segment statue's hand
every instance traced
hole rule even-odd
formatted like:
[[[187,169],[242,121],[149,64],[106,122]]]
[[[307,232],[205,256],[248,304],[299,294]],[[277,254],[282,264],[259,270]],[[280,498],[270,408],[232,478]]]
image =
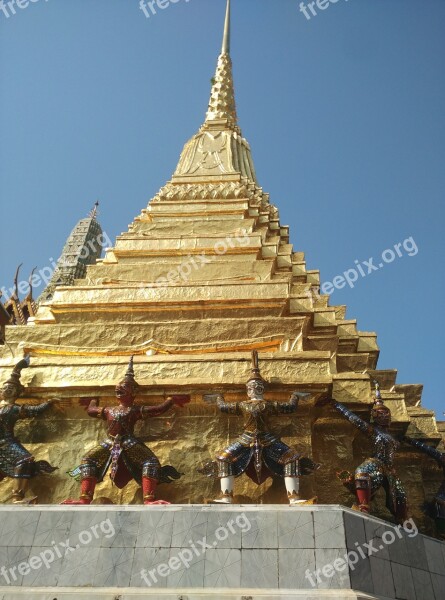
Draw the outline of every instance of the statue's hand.
[[[308,400],[312,395],[310,392],[304,392],[294,391],[291,396],[291,399],[296,399],[300,401]]]
[[[79,399],[79,403],[81,407],[82,407],[86,410],[90,407],[98,407],[99,405],[99,398],[95,397],[85,397]]]
[[[52,398],[47,401],[51,406],[52,404],[62,402],[62,399],[61,399],[57,397],[53,398]]]
[[[174,405],[176,405],[182,408],[185,404],[190,403],[191,399],[190,395],[174,395],[169,398],[170,399],[171,399]]]
[[[70,403],[69,399],[64,400],[60,398],[57,397],[46,400],[47,409],[48,409],[55,414],[63,415],[65,413],[65,409],[68,407]]]

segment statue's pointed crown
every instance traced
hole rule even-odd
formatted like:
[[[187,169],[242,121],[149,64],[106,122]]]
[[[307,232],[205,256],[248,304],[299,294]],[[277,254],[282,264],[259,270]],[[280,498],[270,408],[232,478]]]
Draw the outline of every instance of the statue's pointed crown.
[[[390,410],[384,403],[380,390],[380,384],[376,381],[374,381],[375,390],[374,395],[374,402],[373,407],[371,411],[371,415],[373,416],[379,413],[387,413],[391,414]]]
[[[16,364],[10,376],[4,385],[8,384],[12,384],[17,387],[20,394],[24,390],[24,386],[20,383],[21,375],[21,371],[24,369],[29,367],[30,363],[30,359],[29,355],[27,355]]]
[[[123,384],[131,384],[134,388],[138,387],[138,385],[135,379],[134,368],[134,357],[132,356],[131,355],[125,375],[123,379],[120,383]]]
[[[258,353],[255,349],[251,355],[251,375],[247,382],[248,383],[254,381],[262,382],[265,386],[267,383],[261,375],[259,366]]]

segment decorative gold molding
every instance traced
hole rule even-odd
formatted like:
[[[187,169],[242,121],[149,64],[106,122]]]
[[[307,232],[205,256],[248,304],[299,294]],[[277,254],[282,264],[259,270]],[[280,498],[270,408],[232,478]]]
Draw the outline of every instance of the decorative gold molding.
[[[75,304],[65,305],[51,305],[51,311],[55,314],[60,314],[79,313],[86,312],[90,313],[98,312],[102,313],[157,312],[161,310],[168,312],[187,311],[195,311],[204,309],[207,311],[214,310],[229,309],[234,311],[241,309],[257,309],[282,308],[286,305],[286,300],[279,302],[270,302],[266,300],[261,303],[253,301],[250,303],[237,303],[235,300],[228,304],[218,304],[218,301],[213,301],[214,305],[208,304],[204,299],[190,305],[173,301],[171,305],[159,303],[151,303],[143,306],[131,304],[131,308],[128,304],[121,305],[116,303],[113,308],[109,308],[110,305],[86,304],[82,305]]]
[[[238,344],[231,344],[227,346],[220,343],[216,345],[204,347],[202,344],[199,348],[187,349],[154,342],[148,343],[138,347],[123,349],[108,349],[100,350],[80,349],[72,349],[68,347],[37,345],[31,344],[24,347],[24,352],[32,356],[63,356],[94,357],[117,356],[123,357],[130,356],[143,356],[150,352],[158,354],[175,355],[195,355],[238,352],[249,352],[253,350],[276,352],[283,342],[283,337],[279,338],[265,341],[253,341],[242,343],[241,339]]]

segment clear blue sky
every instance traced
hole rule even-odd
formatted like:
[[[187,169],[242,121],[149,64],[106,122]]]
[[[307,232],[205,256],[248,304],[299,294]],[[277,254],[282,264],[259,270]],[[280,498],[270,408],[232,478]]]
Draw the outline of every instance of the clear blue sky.
[[[360,330],[377,332],[381,351],[379,368],[399,368],[399,383],[425,383],[423,406],[436,409],[443,419],[443,366],[441,356],[444,335],[444,257],[445,2],[441,0],[340,0],[308,21],[299,10],[299,0],[233,0],[232,50],[240,121],[245,136],[250,141],[260,183],[280,210],[282,224],[290,224],[293,248],[306,253],[308,268],[319,269],[325,282],[373,256],[377,264],[383,251],[412,236],[419,250],[415,256],[403,255],[349,287],[334,292],[330,303],[348,305],[348,317],[357,319]],[[87,214],[97,198],[101,199],[101,225],[114,241],[172,174],[183,145],[202,123],[221,38],[225,0],[181,0],[147,19],[134,0],[39,0],[7,18],[0,12],[0,189],[1,193],[0,286],[11,286],[16,263],[25,262],[25,272],[48,265],[50,257],[58,257],[65,239],[77,221]]]

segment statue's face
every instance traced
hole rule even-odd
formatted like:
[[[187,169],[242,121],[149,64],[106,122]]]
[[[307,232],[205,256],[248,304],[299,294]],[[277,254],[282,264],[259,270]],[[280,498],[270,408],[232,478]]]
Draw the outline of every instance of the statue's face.
[[[126,406],[132,406],[134,402],[135,396],[135,389],[131,383],[121,383],[116,386],[115,390],[116,396],[120,403]]]
[[[265,388],[264,384],[260,381],[253,380],[248,382],[246,386],[247,390],[247,394],[250,399],[257,399],[262,400],[264,395]]]
[[[3,401],[4,401],[12,405],[20,395],[19,391],[16,385],[12,383],[5,383],[2,388],[1,393]]]
[[[376,410],[378,411],[373,411],[373,420],[376,425],[380,427],[389,428],[391,424],[391,415],[390,410],[386,411]]]

